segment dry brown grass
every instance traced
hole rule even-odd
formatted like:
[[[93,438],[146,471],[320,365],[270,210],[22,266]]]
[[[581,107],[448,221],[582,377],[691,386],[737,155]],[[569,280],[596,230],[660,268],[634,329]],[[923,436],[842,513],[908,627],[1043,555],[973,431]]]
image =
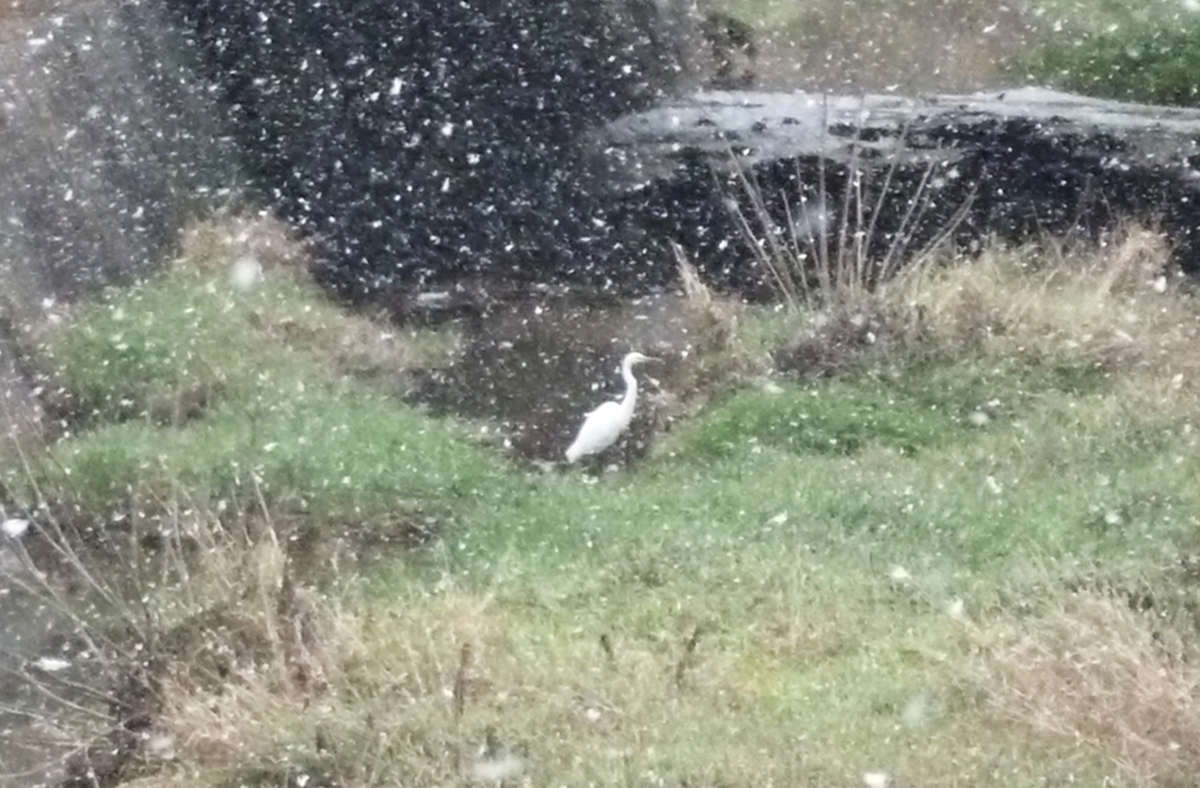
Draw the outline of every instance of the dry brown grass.
[[[697,412],[713,397],[765,371],[765,357],[757,357],[747,346],[739,329],[744,305],[729,297],[716,293],[705,283],[680,246],[673,244],[683,297],[679,313],[679,331],[682,344],[672,355],[661,377],[663,386],[652,398],[659,412],[669,420]]]
[[[339,785],[376,784],[377,770],[398,771],[425,784],[435,773],[447,778],[463,769],[467,755],[458,736],[464,707],[473,706],[495,686],[488,667],[496,645],[487,600],[453,593],[420,610],[385,611],[378,618],[325,609],[325,638],[308,649],[309,660],[319,665],[327,682],[316,688],[278,680],[278,673],[245,671],[229,678],[218,690],[199,686],[184,672],[166,685],[167,717],[179,735],[178,749],[181,761],[203,769],[208,775],[245,776],[247,765],[278,769],[281,774],[334,774]],[[147,786],[189,785],[190,775],[169,770],[144,781]]]
[[[285,345],[314,354],[326,360],[325,368],[360,378],[388,376],[413,367],[445,366],[459,349],[461,338],[452,331],[422,332],[395,328],[376,316],[350,312],[333,303],[316,288],[309,275],[313,259],[310,247],[291,226],[264,212],[220,216],[192,224],[183,232],[174,264],[177,270],[194,272],[206,278],[215,276],[241,288],[255,287],[260,278],[289,277],[302,289],[303,304],[290,299],[259,303],[248,316],[250,327]]]
[[[456,328],[450,328],[435,332],[393,327],[374,317],[332,310],[315,310],[300,314],[289,311],[285,314],[265,314],[261,327],[287,346],[312,352],[329,361],[333,369],[360,379],[387,378],[405,370],[448,366],[460,351],[464,338]]]
[[[1148,786],[1194,786],[1195,775],[1200,774],[1200,671],[1178,634],[1130,608],[1124,600],[1096,593],[1080,593],[1070,598],[1046,620],[1010,619],[988,627],[978,635],[992,674],[989,684],[993,709],[1004,718],[1032,728],[1035,732],[1103,754],[1134,784]]]
[[[552,778],[567,784],[619,782],[618,775],[651,775],[663,757],[706,765],[719,748],[723,772],[745,785],[780,769],[782,758],[764,759],[759,748],[769,744],[746,734],[731,741],[717,719],[744,695],[727,659],[712,655],[694,625],[659,644],[574,628],[524,615],[485,594],[448,586],[404,605],[324,602],[325,641],[310,650],[327,679],[320,687],[278,680],[279,670],[238,671],[219,688],[207,687],[179,671],[164,685],[165,715],[174,734],[178,768],[169,765],[133,784],[143,788],[171,788],[194,785],[198,773],[216,785],[293,785],[304,774],[310,783],[342,786],[484,784],[499,758],[488,759],[488,748],[507,752],[523,774],[516,780]]]
[[[876,292],[817,315],[781,357],[781,367],[827,372],[853,366],[863,355],[888,351],[931,354],[953,358],[967,353],[1028,360],[1071,357],[1091,361],[1100,371],[1155,398],[1200,395],[1200,306],[1186,279],[1170,270],[1168,241],[1158,232],[1132,225],[1102,246],[1046,242],[1043,246],[1012,249],[997,245],[973,260],[954,259],[943,265],[915,265]]]
[[[133,517],[127,531],[89,540],[45,511],[29,549],[17,553],[31,570],[9,581],[75,627],[76,635],[88,644],[88,671],[64,682],[52,672],[30,672],[25,680],[36,693],[53,700],[33,726],[8,731],[12,746],[30,748],[30,774],[41,772],[49,784],[114,785],[142,772],[156,770],[179,753],[180,730],[166,710],[174,688],[185,684],[193,694],[206,690],[219,694],[229,677],[253,676],[272,687],[319,685],[321,673],[311,654],[320,647],[325,616],[305,590],[294,587],[285,550],[271,523],[256,517],[223,524],[214,512],[178,501],[160,517]]]
[[[1113,369],[1153,368],[1160,374],[1181,374],[1191,384],[1200,370],[1200,358],[1188,351],[1200,334],[1200,321],[1194,300],[1181,291],[1181,278],[1169,275],[1169,248],[1163,235],[1141,227],[1129,227],[1100,249],[1084,244],[1062,248],[1009,250],[995,247],[974,260],[931,271],[915,271],[888,287],[889,300],[908,310],[906,330],[943,342],[987,346],[998,352],[1081,353]]]
[[[314,260],[309,246],[291,226],[266,212],[222,215],[191,223],[181,234],[175,266],[202,271],[228,271],[240,259],[246,258],[256,261],[263,271],[284,270],[305,273]]]
[[[691,340],[687,350],[699,353],[724,352],[736,349],[738,341],[738,304],[727,298],[715,294],[702,279],[694,265],[689,261],[684,250],[678,243],[672,243],[685,301],[685,331]]]
[[[925,0],[919,3],[860,0],[851,4],[840,0],[809,0],[801,4],[788,0],[723,0],[720,5],[755,25],[759,31],[758,86],[770,90],[879,91],[889,89],[904,93],[975,90],[1012,83],[1004,66],[1050,36],[1048,20],[1061,15],[1033,13],[1033,6],[965,0]]]

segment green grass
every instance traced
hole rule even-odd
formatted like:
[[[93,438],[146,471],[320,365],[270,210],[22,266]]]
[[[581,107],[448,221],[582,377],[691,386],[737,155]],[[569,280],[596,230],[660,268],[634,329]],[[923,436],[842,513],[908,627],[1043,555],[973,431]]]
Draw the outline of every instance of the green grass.
[[[560,562],[574,553],[604,565],[632,552],[676,569],[712,558],[707,548],[696,558],[673,552],[681,541],[729,551],[760,540],[825,544],[840,549],[850,544],[900,563],[928,554],[975,573],[986,570],[1000,577],[1015,563],[1046,560],[1067,562],[1136,552],[1149,562],[1162,557],[1162,549],[1196,525],[1199,496],[1190,482],[1200,467],[1181,425],[1094,424],[1085,411],[1106,406],[1104,394],[1080,397],[1050,390],[1029,392],[1027,401],[1012,405],[1004,420],[977,427],[959,416],[962,401],[954,390],[926,389],[923,403],[910,391],[890,413],[878,392],[856,391],[845,382],[785,386],[780,393],[751,392],[737,395],[666,441],[662,456],[634,477],[592,486],[577,479],[551,479],[515,495],[508,507],[481,514],[466,537],[476,542],[479,562],[494,563],[498,553],[527,564],[542,550]],[[652,556],[658,548],[670,554],[660,561]],[[1104,527],[1105,515],[1120,520]]]
[[[1037,4],[1044,9],[1043,18],[1055,20],[1055,32],[1030,52],[1021,52],[1014,57],[1010,71],[1016,78],[1036,80],[1064,90],[1100,97],[1150,104],[1196,106],[1200,98],[1200,83],[1196,76],[1200,61],[1200,15],[1183,4],[1169,0],[1133,4],[1092,0],[1062,0]]]
[[[900,368],[885,367],[866,373],[799,386],[744,390],[691,425],[677,450],[700,461],[737,454],[737,446],[775,446],[802,454],[854,454],[869,446],[886,447],[908,455],[924,448],[969,439],[971,433],[985,428],[997,419],[1007,419],[1031,397],[1049,393],[1083,394],[1099,386],[1101,373],[1084,359],[1053,359],[1037,362],[939,365],[911,362]]]
[[[1127,20],[1123,25],[1084,34],[1072,41],[1057,41],[1045,46],[1032,58],[1023,62],[1020,70],[1059,88],[1089,95],[1128,101],[1165,105],[1196,106],[1200,99],[1200,15],[1193,14],[1189,17],[1148,21]]]
[[[221,283],[178,273],[163,275],[127,290],[110,290],[69,330],[48,340],[58,376],[69,380],[77,411],[102,421],[145,415],[151,399],[174,396],[192,388],[210,386],[217,397],[227,388],[239,399],[268,397],[273,379],[299,379],[313,364],[303,351],[264,341],[263,316],[268,311],[297,313],[313,302],[311,295],[285,279],[242,293]]]
[[[465,428],[432,420],[409,407],[370,393],[311,384],[298,391],[293,382],[250,404],[228,401],[186,428],[161,427],[142,421],[128,421],[97,429],[54,450],[53,480],[70,489],[87,508],[102,508],[106,502],[119,510],[139,502],[170,500],[177,491],[202,491],[207,500],[246,505],[261,491],[272,505],[322,518],[351,515],[370,519],[410,502],[438,506],[492,493],[504,473],[486,453],[467,439]]]
[[[501,475],[491,459],[468,439],[465,427],[430,419],[390,397],[361,372],[366,368],[385,383],[399,368],[373,373],[376,366],[425,363],[445,354],[444,341],[408,334],[403,351],[385,350],[365,365],[360,357],[330,352],[346,340],[361,342],[370,329],[288,275],[274,275],[249,291],[237,291],[218,278],[177,269],[125,290],[113,289],[67,324],[47,333],[45,358],[82,435],[55,446],[41,482],[67,491],[84,509],[122,511],[149,504],[151,512],[180,493],[200,492],[205,500],[243,505],[261,493],[274,505],[323,517],[378,515],[408,501],[437,503],[475,495],[474,485]]]
[[[815,410],[826,401],[836,415],[879,400],[875,380],[864,391],[845,381],[785,385],[782,392],[740,394],[669,438],[659,458],[637,471],[591,484],[578,477],[549,477],[518,486],[501,506],[475,513],[422,571],[483,598],[501,635],[481,668],[493,683],[536,698],[499,713],[485,695],[466,717],[476,734],[489,724],[525,743],[542,776],[617,785],[627,778],[623,769],[706,783],[745,784],[767,778],[794,783],[845,784],[864,771],[881,768],[916,784],[955,780],[978,785],[1032,785],[1069,778],[1125,782],[1099,751],[1079,750],[1067,739],[1042,739],[991,714],[972,629],[947,613],[958,599],[972,622],[1014,612],[1037,619],[1077,587],[1171,589],[1171,557],[1200,527],[1197,456],[1180,423],[1139,424],[1135,413],[1107,423],[1111,393],[1094,385],[1083,396],[1002,376],[995,383],[1024,392],[1002,418],[980,429],[949,416],[930,417],[911,434],[930,436],[915,453],[896,439],[898,419],[856,426],[856,447],[839,451],[771,435],[783,403],[803,403],[815,423],[833,421]],[[542,716],[539,703],[563,704],[578,691],[617,703],[635,727],[595,741]],[[972,370],[955,365],[901,389],[899,412],[954,414],[962,408],[962,390],[942,387],[946,375]],[[373,596],[380,606],[428,604],[427,587],[403,573],[377,578]],[[702,635],[682,690],[674,687],[679,661],[696,626]],[[492,660],[535,663],[556,678],[513,677]],[[618,663],[610,676],[599,641],[608,637]],[[630,753],[619,765],[604,765],[606,746]],[[732,434],[736,423],[760,440],[714,440]]]
[[[1170,748],[1161,731],[1200,730],[1166,702],[1141,703],[1167,721],[1144,731],[1131,765],[1110,755],[1126,742],[1115,734],[1089,732],[1084,721],[1133,718],[1127,709],[1072,688],[1069,672],[1029,673],[1030,686],[1061,693],[1051,734],[1011,696],[1012,629],[1063,654],[1101,654],[1073,668],[1084,676],[1126,645],[1129,631],[1178,638],[1195,653],[1197,590],[1181,568],[1200,535],[1200,412],[1193,390],[1158,387],[1158,367],[1100,365],[1086,350],[1007,346],[956,344],[954,352],[875,353],[830,380],[786,378],[734,392],[662,437],[654,455],[635,468],[601,476],[523,471],[454,420],[436,419],[323,360],[318,344],[291,343],[270,329],[325,307],[288,283],[233,297],[198,280],[168,277],[107,298],[52,339],[61,382],[85,407],[86,430],[59,443],[33,473],[44,489],[65,492],[85,513],[143,512],[173,500],[211,509],[255,510],[260,492],[269,509],[339,535],[399,511],[433,512],[440,539],[330,587],[312,641],[307,685],[267,667],[229,675],[219,692],[187,679],[188,655],[177,655],[166,711],[180,738],[181,760],[154,769],[139,785],[270,785],[325,770],[349,785],[434,785],[466,781],[488,732],[520,756],[532,784],[854,785],[869,771],[888,772],[905,785],[1157,784],[1144,774],[1187,774],[1195,764]],[[1072,599],[1112,599],[1117,612],[1136,594],[1154,605],[1096,652],[1070,636]],[[217,394],[187,419],[155,419],[146,403],[180,397],[197,379],[222,381]],[[1192,675],[1183,660],[1163,665],[1163,682]],[[230,606],[258,597],[231,591]]]
[[[1061,20],[1066,26],[1075,29],[1101,30],[1132,23],[1142,24],[1186,20],[1190,14],[1185,5],[1175,0],[1148,0],[1142,3],[1132,4],[1114,0],[1040,0],[1029,5],[1040,15],[1055,20]]]
[[[227,281],[222,269],[207,274],[181,266],[159,274],[131,288],[111,288],[68,321],[43,331],[41,357],[49,373],[64,384],[69,396],[66,405],[79,420],[101,423],[132,419],[177,423],[222,401],[233,401],[245,410],[265,407],[285,396],[287,387],[336,382],[349,378],[382,384],[405,367],[438,366],[454,349],[453,332],[397,331],[350,314],[318,293],[312,284],[278,270],[253,287],[241,290]]]
[[[980,430],[946,417],[930,417],[897,443],[898,419],[856,426],[856,447],[841,451],[771,435],[781,404],[834,401],[851,410],[878,399],[875,389],[857,393],[851,383],[829,382],[737,396],[670,438],[661,457],[637,472],[591,485],[576,477],[550,478],[518,492],[503,507],[476,513],[435,564],[457,585],[487,596],[495,624],[505,633],[482,668],[499,686],[537,685],[533,700],[499,713],[483,695],[468,719],[526,743],[542,777],[620,785],[625,769],[709,784],[751,784],[765,778],[796,784],[852,784],[861,772],[880,768],[915,784],[1032,785],[1069,779],[1125,781],[1103,754],[1054,737],[1043,740],[991,712],[973,629],[948,614],[957,599],[974,623],[1014,612],[1037,620],[1077,587],[1128,588],[1148,584],[1169,599],[1172,557],[1200,526],[1199,466],[1193,441],[1172,425],[1097,424],[1087,411],[1106,408],[1107,392],[1082,396],[1035,388],[1000,421]],[[617,703],[637,727],[592,743],[587,735],[560,731],[536,707],[581,691]],[[956,391],[907,391],[900,413],[922,399],[934,413],[955,413],[962,404]],[[380,578],[378,604],[423,605],[426,591]],[[490,660],[523,660],[558,673],[547,688],[534,676],[514,680]],[[682,691],[673,682],[694,628],[702,633]],[[612,642],[617,678],[607,676],[600,635]],[[622,682],[635,682],[661,709],[647,709]],[[761,440],[725,441],[725,437],[737,423]],[[606,746],[629,753],[620,766],[604,764]],[[781,431],[794,438],[799,432],[787,421]],[[912,434],[928,437],[910,452]]]
[[[987,3],[980,0],[862,0],[852,3],[822,0],[801,3],[784,0],[724,0],[719,7],[755,26],[768,61],[778,49],[783,59],[761,65],[763,79],[782,90],[790,89],[800,82],[824,74],[823,87],[851,85],[873,91],[898,83],[904,92],[944,91],[1033,82],[1087,95],[1153,104],[1196,106],[1200,15],[1178,0],[1151,0],[1132,4],[1115,0],[1035,0],[1012,4]],[[953,57],[937,58],[942,47],[954,51]],[[996,31],[990,35],[980,32],[991,27]]]
[[[1177,0],[1150,0],[1135,4],[1112,0],[1036,0],[1021,4],[1026,12],[1035,18],[1055,20],[1072,29],[1085,28],[1098,31],[1129,22],[1145,23],[1187,19],[1188,13]],[[816,0],[810,3],[798,4],[785,0],[725,0],[718,4],[728,12],[756,23],[766,30],[784,27],[807,14],[833,14],[841,5],[835,0]],[[924,0],[920,3],[909,3],[898,0],[868,0],[856,4],[856,8],[872,14],[903,15],[923,6],[936,7],[946,4],[937,0]],[[971,3],[949,6],[957,10],[971,8]],[[979,2],[979,8],[994,9],[992,4]]]

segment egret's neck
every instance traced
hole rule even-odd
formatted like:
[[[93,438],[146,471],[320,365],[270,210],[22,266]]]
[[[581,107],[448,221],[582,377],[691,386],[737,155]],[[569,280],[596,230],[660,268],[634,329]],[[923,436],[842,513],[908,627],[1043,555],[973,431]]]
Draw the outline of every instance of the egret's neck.
[[[633,373],[633,363],[630,361],[625,361],[622,366],[622,374],[626,387],[626,391],[621,403],[622,409],[632,411],[636,402],[637,392],[637,380]]]

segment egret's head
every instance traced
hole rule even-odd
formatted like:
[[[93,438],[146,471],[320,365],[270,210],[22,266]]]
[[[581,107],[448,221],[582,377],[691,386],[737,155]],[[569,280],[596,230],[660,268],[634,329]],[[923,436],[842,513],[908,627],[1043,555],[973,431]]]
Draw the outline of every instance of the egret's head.
[[[660,360],[656,358],[647,356],[635,351],[627,354],[624,360],[624,363],[630,365],[630,366],[644,362],[655,362]]]

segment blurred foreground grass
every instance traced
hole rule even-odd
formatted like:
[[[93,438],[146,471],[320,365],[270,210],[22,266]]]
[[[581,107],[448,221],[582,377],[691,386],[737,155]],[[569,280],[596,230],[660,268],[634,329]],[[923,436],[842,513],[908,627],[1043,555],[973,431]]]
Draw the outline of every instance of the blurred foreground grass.
[[[1134,233],[1115,249],[1070,260],[1000,250],[880,295],[893,339],[865,345],[831,378],[782,373],[741,387],[665,435],[645,464],[601,477],[523,471],[456,422],[435,419],[391,396],[387,369],[443,361],[453,343],[435,335],[403,335],[337,311],[290,277],[270,272],[251,289],[232,288],[220,275],[181,271],[108,296],[46,336],[54,373],[79,427],[8,482],[69,500],[91,521],[173,512],[172,503],[213,512],[213,523],[245,511],[341,536],[405,512],[429,515],[435,537],[416,549],[389,552],[362,575],[324,578],[301,616],[294,600],[255,602],[264,587],[291,588],[282,552],[271,575],[228,591],[222,609],[251,605],[269,648],[213,630],[229,649],[251,651],[217,682],[201,677],[201,652],[175,651],[161,685],[162,727],[175,741],[171,759],[147,759],[136,786],[442,785],[463,783],[633,785],[854,785],[894,778],[897,785],[1184,785],[1200,768],[1197,650],[1200,603],[1200,385],[1196,301],[1181,282],[1157,279],[1162,259],[1149,235]],[[747,313],[745,332],[773,345],[819,341],[827,321]],[[381,341],[381,354],[346,365],[344,349]]]

